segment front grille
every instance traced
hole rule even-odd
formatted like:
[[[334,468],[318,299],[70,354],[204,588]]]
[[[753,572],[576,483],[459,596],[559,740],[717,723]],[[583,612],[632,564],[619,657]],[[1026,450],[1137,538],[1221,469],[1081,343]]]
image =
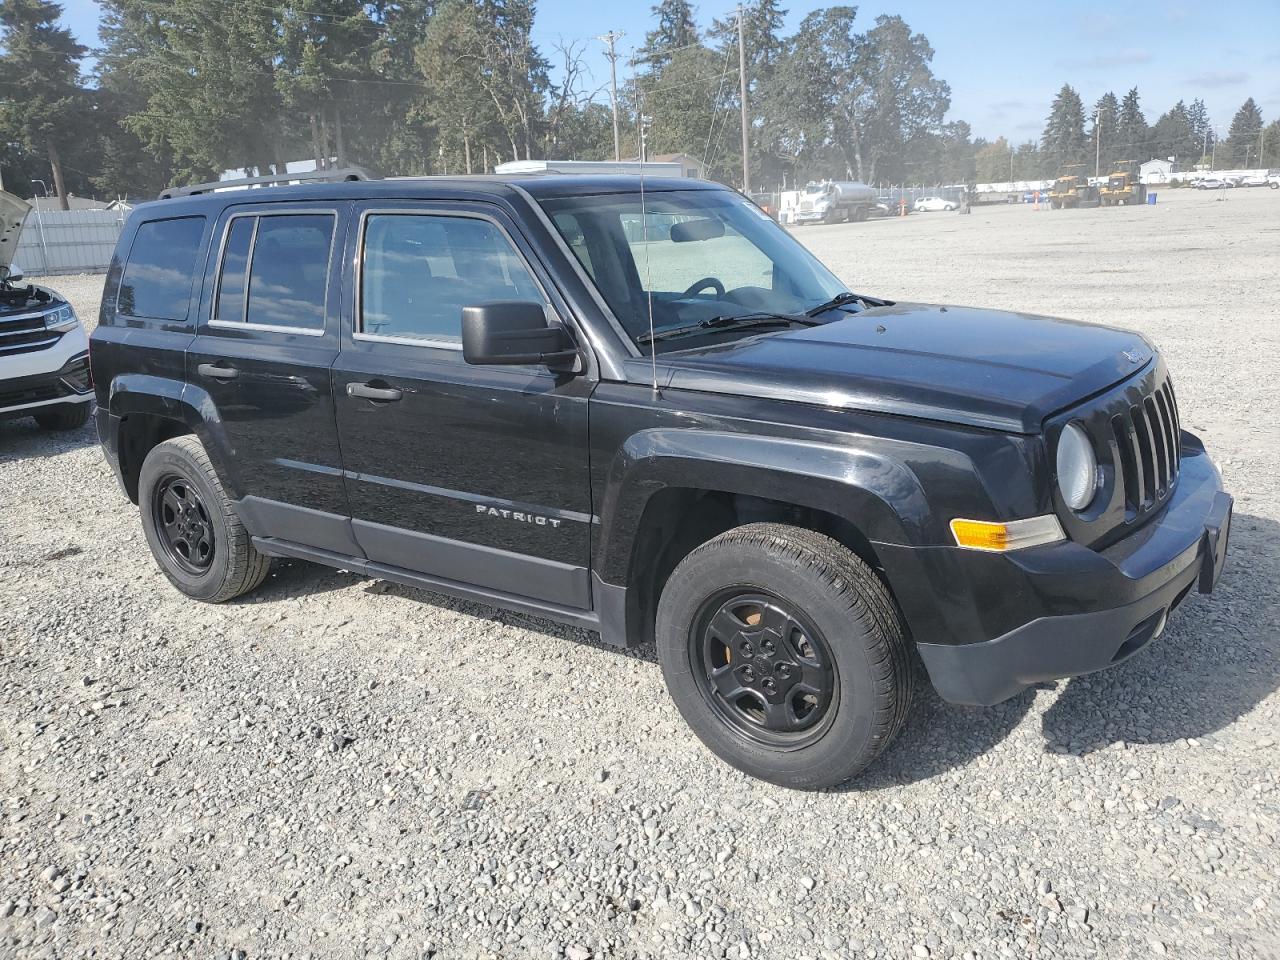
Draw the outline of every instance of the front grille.
[[[47,331],[42,314],[29,315],[9,318],[0,318],[0,356],[32,352],[50,347],[60,339],[61,334]]]
[[[1176,484],[1179,470],[1180,430],[1176,400],[1171,381],[1166,377],[1151,393],[1112,416],[1110,421],[1113,435],[1118,450],[1117,481],[1123,484],[1126,517],[1130,519],[1148,511],[1165,501]]]

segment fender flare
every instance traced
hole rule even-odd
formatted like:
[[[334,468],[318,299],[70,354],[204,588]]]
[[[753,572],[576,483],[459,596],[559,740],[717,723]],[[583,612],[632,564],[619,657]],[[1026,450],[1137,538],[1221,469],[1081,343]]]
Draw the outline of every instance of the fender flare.
[[[108,394],[108,409],[114,429],[118,430],[120,422],[132,414],[143,414],[180,422],[202,442],[229,496],[239,499],[241,489],[238,474],[234,467],[234,452],[212,398],[203,388],[170,378],[146,374],[123,374],[113,379]]]
[[[850,521],[869,541],[902,544],[919,541],[930,518],[929,504],[917,478],[901,459],[890,454],[895,442],[870,439],[863,445],[849,446],[787,438],[682,429],[656,428],[634,433],[621,447],[610,466],[601,503],[597,572],[607,584],[628,584],[633,548],[650,499],[667,488],[689,488],[777,500],[826,512]]]

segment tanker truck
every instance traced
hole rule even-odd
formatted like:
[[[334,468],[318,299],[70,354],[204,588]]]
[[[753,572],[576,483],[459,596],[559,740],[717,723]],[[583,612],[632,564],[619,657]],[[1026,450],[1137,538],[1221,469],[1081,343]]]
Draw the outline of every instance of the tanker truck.
[[[877,200],[877,194],[871,187],[859,182],[824,181],[810,183],[805,186],[793,218],[796,223],[831,223],[866,220]]]

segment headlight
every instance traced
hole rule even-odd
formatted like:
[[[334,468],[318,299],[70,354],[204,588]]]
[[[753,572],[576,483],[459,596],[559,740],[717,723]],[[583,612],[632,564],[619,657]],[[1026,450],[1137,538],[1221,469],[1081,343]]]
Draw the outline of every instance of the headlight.
[[[1064,428],[1058,440],[1056,463],[1059,488],[1064,500],[1070,508],[1077,511],[1084,510],[1094,499],[1098,486],[1098,476],[1097,461],[1087,433],[1078,422],[1071,422]]]
[[[44,319],[45,327],[50,330],[67,330],[77,326],[79,321],[72,307],[68,303],[45,315]]]

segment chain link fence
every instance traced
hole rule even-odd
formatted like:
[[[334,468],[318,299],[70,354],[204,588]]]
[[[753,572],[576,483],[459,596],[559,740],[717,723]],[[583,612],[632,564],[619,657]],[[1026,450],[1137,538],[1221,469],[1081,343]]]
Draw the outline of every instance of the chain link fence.
[[[13,263],[21,267],[25,275],[33,277],[47,275],[103,272],[107,269],[117,240],[122,230],[127,210],[93,210],[45,211],[33,210],[28,217],[13,258]]]

